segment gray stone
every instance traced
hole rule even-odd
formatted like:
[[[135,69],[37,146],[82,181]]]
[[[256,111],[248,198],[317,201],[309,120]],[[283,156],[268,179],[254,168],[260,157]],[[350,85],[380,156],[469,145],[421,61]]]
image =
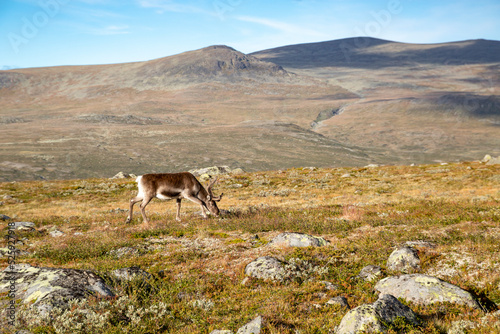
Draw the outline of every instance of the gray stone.
[[[235,333],[238,334],[258,334],[261,332],[262,326],[262,317],[258,316],[250,322],[238,329],[239,330]]]
[[[62,231],[58,230],[54,230],[48,233],[53,237],[59,237],[64,235],[64,233]]]
[[[326,281],[321,281],[320,284],[321,282],[324,286],[326,290],[338,290],[339,287],[336,285],[330,282]]]
[[[338,296],[333,298],[332,298],[326,302],[326,304],[331,305],[338,305],[344,308],[350,309],[350,307],[346,298],[342,296]]]
[[[5,220],[9,220],[12,219],[8,216],[3,214],[0,214],[0,220],[7,221]]]
[[[470,293],[452,284],[431,276],[420,274],[408,274],[410,275],[393,276],[383,279],[376,284],[374,289],[383,294],[390,294],[398,298],[402,298],[410,302],[426,305],[447,302],[465,305],[477,309],[481,309],[478,303]]]
[[[391,270],[406,273],[420,269],[420,259],[418,255],[418,250],[408,246],[404,246],[392,252],[388,259],[387,264],[388,269]]]
[[[418,325],[419,323],[416,315],[410,308],[404,305],[391,295],[381,295],[377,301],[372,304],[365,304],[355,308],[350,311],[344,316],[336,330],[336,334],[367,333],[373,333],[386,332],[387,328],[386,325],[392,324],[396,319],[401,318],[405,319],[405,321],[414,325]]]
[[[116,174],[110,179],[120,179],[131,178],[135,178],[138,177],[134,174],[130,174],[122,172],[120,172]]]
[[[447,332],[447,334],[466,334],[470,332],[473,329],[477,328],[478,326],[477,324],[471,321],[460,320],[458,321],[454,321],[450,327]]]
[[[9,227],[12,227],[17,230],[24,230],[31,231],[35,229],[35,224],[32,222],[14,222],[13,225],[10,225],[9,223]]]
[[[282,281],[285,275],[285,263],[273,257],[269,256],[264,256],[256,259],[248,264],[245,268],[245,274],[248,276],[260,279],[269,280]]]
[[[233,170],[228,166],[211,166],[213,167],[208,167],[199,169],[195,169],[188,171],[191,173],[195,176],[201,176],[203,175],[212,176],[232,173]]]
[[[31,303],[43,316],[54,307],[64,308],[68,306],[68,301],[74,299],[81,299],[86,298],[90,295],[96,295],[102,297],[113,297],[114,295],[110,288],[105,284],[104,280],[91,271],[70,269],[54,268],[44,268],[34,267],[27,264],[19,264],[8,267],[0,273],[0,293],[8,293],[11,282],[15,281],[16,293],[16,299],[20,299],[24,304]]]
[[[271,240],[268,244],[268,246],[275,247],[307,247],[314,246],[318,247],[328,245],[326,244],[330,243],[321,237],[317,237],[301,233],[286,232],[280,234]]]
[[[372,281],[383,275],[383,273],[381,267],[373,265],[368,265],[363,268],[360,272],[357,277],[362,279],[366,281]]]

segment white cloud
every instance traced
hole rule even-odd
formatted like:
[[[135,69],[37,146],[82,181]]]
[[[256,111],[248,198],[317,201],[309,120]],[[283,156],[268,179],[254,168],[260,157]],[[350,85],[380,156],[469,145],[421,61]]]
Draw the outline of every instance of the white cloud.
[[[324,37],[326,35],[313,29],[304,28],[305,27],[287,23],[281,21],[264,18],[255,17],[249,16],[239,16],[235,18],[240,21],[254,23],[275,29],[283,33],[292,34],[296,34],[304,36]]]

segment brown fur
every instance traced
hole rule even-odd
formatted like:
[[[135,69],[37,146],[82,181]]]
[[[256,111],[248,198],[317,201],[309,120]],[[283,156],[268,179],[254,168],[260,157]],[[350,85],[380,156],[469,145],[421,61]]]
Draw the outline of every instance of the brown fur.
[[[133,206],[137,203],[141,201],[140,208],[144,223],[149,223],[145,212],[145,208],[151,200],[155,197],[162,199],[176,199],[177,203],[177,211],[176,220],[180,221],[180,213],[181,201],[184,197],[200,205],[202,211],[202,215],[206,218],[205,210],[210,211],[213,215],[218,216],[220,212],[217,206],[216,202],[221,200],[222,194],[215,198],[211,189],[216,180],[211,182],[206,190],[196,178],[188,172],[176,173],[148,174],[138,177],[136,181],[138,184],[139,191],[138,195],[130,200],[130,207],[129,214],[126,221],[127,223],[131,221],[133,213]]]

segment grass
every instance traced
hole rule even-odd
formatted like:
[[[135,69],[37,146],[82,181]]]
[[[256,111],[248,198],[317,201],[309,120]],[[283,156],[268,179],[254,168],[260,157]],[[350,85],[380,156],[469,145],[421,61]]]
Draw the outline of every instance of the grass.
[[[199,207],[186,201],[181,208],[182,222],[175,222],[175,202],[154,201],[146,208],[153,225],[145,227],[137,210],[131,224],[125,224],[129,199],[136,194],[133,180],[94,179],[61,181],[39,181],[0,183],[0,212],[19,221],[33,221],[37,232],[17,232],[19,239],[26,238],[17,248],[30,252],[17,261],[39,266],[91,269],[108,278],[112,270],[123,267],[138,266],[152,274],[151,289],[144,291],[144,285],[114,285],[118,298],[111,300],[90,299],[61,314],[58,320],[44,322],[25,315],[25,325],[36,333],[70,332],[72,318],[90,324],[79,332],[126,333],[208,333],[215,329],[236,329],[260,314],[266,319],[263,333],[331,333],[348,310],[325,304],[332,297],[345,296],[352,308],[377,300],[373,284],[356,279],[362,267],[371,264],[380,265],[387,275],[394,274],[386,269],[386,260],[395,247],[409,241],[423,240],[432,243],[435,247],[417,246],[421,260],[421,272],[434,275],[474,293],[489,310],[495,310],[500,303],[500,285],[498,245],[500,234],[500,180],[494,177],[500,170],[500,166],[467,162],[444,165],[388,166],[369,168],[303,168],[221,177],[214,192],[226,194],[218,206],[225,211],[221,218],[202,219],[198,214]],[[445,333],[457,320],[468,320],[479,323],[486,313],[454,305],[409,306],[421,316],[423,326],[416,328],[397,323],[389,332],[426,333]],[[254,279],[243,281],[245,265],[262,255],[270,255],[312,268],[310,276],[285,283],[266,282]],[[319,235],[330,241],[330,245],[319,248],[271,248],[264,245],[278,234],[289,231]],[[140,253],[117,258],[109,252],[124,247],[136,248]],[[473,333],[500,333],[492,321],[468,332]],[[326,290],[321,281],[329,281],[338,287],[333,290]],[[52,237],[49,232],[55,229],[65,232],[62,237]],[[7,258],[0,258],[1,267],[7,267]],[[5,222],[2,237],[8,235]]]

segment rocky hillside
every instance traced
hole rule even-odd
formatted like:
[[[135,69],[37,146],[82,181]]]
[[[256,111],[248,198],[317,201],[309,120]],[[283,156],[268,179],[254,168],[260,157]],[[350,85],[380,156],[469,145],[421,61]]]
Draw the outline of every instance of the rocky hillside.
[[[369,166],[358,168],[297,168],[277,171],[248,173],[223,167],[206,168],[194,171],[203,182],[213,174],[218,174],[214,195],[225,194],[219,204],[221,217],[201,218],[198,204],[183,202],[180,222],[175,220],[175,202],[152,201],[147,209],[152,224],[144,226],[140,213],[136,212],[131,223],[125,223],[129,201],[138,191],[133,178],[126,178],[0,183],[0,223],[2,234],[0,249],[0,320],[3,333],[18,331],[69,333],[289,333],[364,333],[372,329],[385,333],[500,333],[500,289],[498,241],[500,234],[500,165],[491,159],[484,163],[472,162],[409,166]],[[11,325],[6,314],[10,309],[15,320]],[[13,264],[8,252],[17,254]]]

